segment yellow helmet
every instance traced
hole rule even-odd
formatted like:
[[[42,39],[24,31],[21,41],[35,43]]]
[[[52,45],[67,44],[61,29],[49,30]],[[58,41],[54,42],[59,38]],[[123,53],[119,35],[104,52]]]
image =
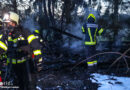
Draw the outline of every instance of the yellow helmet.
[[[17,26],[19,23],[19,15],[14,12],[11,12],[10,10],[10,12],[4,15],[3,20],[4,22],[8,22],[12,21],[16,22]]]
[[[87,21],[91,16],[95,21],[96,19],[94,15],[95,14],[89,14],[87,18]]]

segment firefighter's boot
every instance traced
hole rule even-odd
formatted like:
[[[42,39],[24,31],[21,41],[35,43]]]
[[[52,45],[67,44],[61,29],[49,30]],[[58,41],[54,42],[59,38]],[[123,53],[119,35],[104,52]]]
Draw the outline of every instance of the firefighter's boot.
[[[97,64],[97,60],[95,60],[94,62],[93,60],[94,68],[94,72],[97,72],[98,69]]]
[[[88,66],[87,71],[88,73],[92,73],[96,70],[94,70],[94,66]]]

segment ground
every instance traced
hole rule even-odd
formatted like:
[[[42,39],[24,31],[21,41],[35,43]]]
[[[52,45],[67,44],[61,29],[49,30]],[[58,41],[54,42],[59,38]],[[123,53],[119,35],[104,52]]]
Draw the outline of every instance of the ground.
[[[51,89],[56,90],[97,90],[100,85],[100,84],[92,82],[91,78],[92,79],[94,79],[92,73],[95,73],[103,74],[107,75],[124,76],[130,76],[130,73],[124,73],[126,72],[126,68],[121,66],[117,70],[116,66],[110,69],[108,69],[109,65],[110,64],[100,63],[102,64],[98,64],[98,68],[96,68],[91,74],[91,72],[88,71],[87,66],[88,65],[82,64],[78,66],[72,70],[71,71],[72,67],[73,66],[68,67],[64,67],[59,69],[52,69],[46,70],[42,72],[39,74],[39,78],[40,78],[37,84],[37,88],[40,88],[37,90],[53,90]]]
[[[96,90],[98,86],[97,84],[92,83],[90,79],[90,74],[86,71],[88,70],[84,68],[86,67],[79,67],[71,71],[70,68],[61,68],[61,70],[51,70],[43,71],[42,75],[39,77],[43,77],[40,79],[39,80],[39,84],[41,84],[37,86],[39,86],[43,89],[46,90],[50,89],[67,90],[84,90],[82,89]]]

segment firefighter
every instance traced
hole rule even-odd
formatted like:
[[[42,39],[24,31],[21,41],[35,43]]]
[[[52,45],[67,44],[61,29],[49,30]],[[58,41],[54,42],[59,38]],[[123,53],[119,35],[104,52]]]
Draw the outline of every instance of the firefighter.
[[[96,54],[96,37],[97,35],[101,35],[103,31],[103,28],[100,28],[98,24],[95,23],[96,19],[97,18],[93,15],[95,14],[89,14],[87,18],[87,22],[82,26],[82,31],[85,35],[85,42],[84,42],[86,50],[85,52],[86,54],[86,58],[87,58],[95,54]],[[91,58],[93,59],[88,59],[87,64],[88,65],[88,69],[93,69],[91,68],[95,69],[94,68],[93,66],[97,66],[97,59],[95,58]]]
[[[34,30],[34,31],[33,33],[42,45],[43,41],[43,40],[40,34],[40,31],[38,30]]]
[[[45,51],[47,51],[48,46],[46,42],[45,41],[44,39],[43,41],[43,37],[41,35],[39,30],[34,30],[33,33],[38,41],[39,41],[42,46],[41,49],[42,47],[42,53],[44,53],[44,57],[46,53]],[[43,58],[45,59],[45,57]]]
[[[0,55],[0,85],[2,85],[2,80],[1,76],[2,70],[1,72],[2,67],[2,63],[3,55]],[[2,19],[0,17],[0,39],[1,41],[2,33],[1,35],[2,25]]]
[[[29,30],[22,27],[19,23],[19,15],[11,11],[4,15],[3,19],[4,27],[2,35],[0,42],[0,54],[4,53],[5,51],[7,54],[8,59],[7,62],[8,65],[13,64],[11,65],[14,72],[17,77],[18,81],[18,83],[20,90],[28,90],[29,81],[27,64],[25,63],[28,61],[28,57],[33,54],[34,54],[34,58],[36,65],[36,70],[39,71],[42,69],[42,60],[41,46],[39,42],[38,42],[36,38],[33,34],[29,32]]]

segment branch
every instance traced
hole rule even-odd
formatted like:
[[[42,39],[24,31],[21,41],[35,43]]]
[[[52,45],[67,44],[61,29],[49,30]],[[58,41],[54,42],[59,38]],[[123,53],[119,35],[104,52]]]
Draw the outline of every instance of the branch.
[[[124,60],[126,64],[127,69],[126,73],[128,73],[129,69],[130,69],[125,57],[123,57]]]
[[[110,68],[123,57],[127,54],[128,51],[129,53],[130,49],[130,48],[127,50],[119,57],[111,64],[109,68]]]
[[[72,67],[71,71],[78,65],[86,61],[87,61],[87,60],[100,55],[109,54],[115,54],[122,55],[122,53],[116,52],[102,52],[104,53],[99,53],[87,58],[87,59],[84,60],[80,62],[73,67]],[[124,55],[124,57],[130,58],[130,56]],[[129,47],[129,49],[130,49],[130,48]],[[126,53],[127,53],[127,52],[126,51]]]

